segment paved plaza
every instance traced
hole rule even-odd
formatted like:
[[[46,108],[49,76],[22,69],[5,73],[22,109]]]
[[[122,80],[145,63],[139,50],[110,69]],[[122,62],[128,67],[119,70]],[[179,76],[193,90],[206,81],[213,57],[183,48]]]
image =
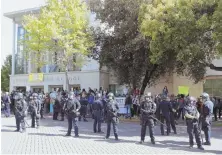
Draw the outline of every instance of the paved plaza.
[[[189,149],[188,137],[186,132],[186,128],[182,126],[178,126],[178,134],[176,135],[172,134],[171,136],[161,136],[159,126],[155,126],[156,141],[156,145],[151,145],[149,136],[146,137],[145,144],[139,144],[140,138],[140,125],[134,122],[130,123],[126,123],[120,122],[119,127],[119,137],[120,141],[115,141],[112,132],[109,140],[104,139],[105,134],[96,134],[92,132],[92,120],[89,119],[89,122],[79,122],[80,134],[79,132],[80,138],[74,138],[73,135],[70,137],[65,137],[67,129],[67,121],[62,122],[60,121],[53,121],[51,116],[47,116],[46,119],[41,120],[41,125],[40,129],[37,129],[28,127],[26,133],[12,132],[16,129],[15,126],[15,117],[1,119],[1,132],[2,136],[1,143],[1,154],[222,154],[222,129],[220,128],[213,129],[212,137],[212,146],[204,146],[206,151],[202,151],[196,148],[196,145],[193,149]],[[103,131],[106,131],[106,124],[103,124],[102,127]],[[30,125],[31,121],[30,118],[27,118],[27,121]],[[148,130],[147,133],[148,136]]]

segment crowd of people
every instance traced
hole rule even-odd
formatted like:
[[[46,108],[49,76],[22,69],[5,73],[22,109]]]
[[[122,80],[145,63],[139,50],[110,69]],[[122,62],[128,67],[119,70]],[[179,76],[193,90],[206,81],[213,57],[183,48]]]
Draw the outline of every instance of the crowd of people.
[[[6,92],[2,97],[2,104],[4,104],[4,110],[6,118],[10,116],[10,105],[13,105],[16,119],[16,124],[17,128],[16,131],[20,131],[20,124],[22,124],[22,131],[25,131],[25,119],[28,111],[30,114],[32,119],[32,123],[31,127],[35,128],[35,121],[38,129],[40,118],[44,118],[43,114],[44,106],[53,105],[53,120],[58,120],[59,113],[61,117],[61,121],[64,121],[64,117],[66,114],[68,121],[68,130],[66,136],[70,136],[72,127],[74,125],[74,133],[77,138],[79,134],[77,122],[82,120],[87,122],[86,116],[89,112],[94,120],[93,129],[94,132],[103,133],[101,130],[101,123],[105,121],[107,124],[106,140],[110,135],[111,123],[113,127],[115,139],[118,140],[117,125],[119,121],[118,113],[119,107],[112,92],[105,91],[101,89],[98,90],[89,88],[87,92],[84,88],[81,92],[74,90],[69,92],[65,91],[53,91],[48,94],[31,92],[27,92],[23,94],[20,92],[14,92],[10,95]],[[200,140],[200,130],[204,131],[206,141],[203,145],[211,145],[210,137],[212,117],[213,112],[217,121],[217,116],[221,117],[221,98],[209,97],[208,93],[203,93],[197,101],[194,97],[186,96],[182,94],[177,96],[169,94],[166,86],[162,93],[158,95],[152,96],[151,93],[146,94],[141,97],[139,90],[129,91],[125,98],[126,118],[130,118],[136,115],[140,116],[141,126],[141,143],[144,143],[147,125],[149,128],[150,136],[152,144],[155,144],[154,131],[154,125],[159,122],[161,134],[164,135],[165,133],[164,127],[166,127],[166,133],[169,137],[172,128],[174,134],[177,134],[176,126],[177,124],[177,120],[181,118],[186,121],[189,137],[190,147],[193,147],[193,132],[195,135],[196,141],[199,149],[203,150],[202,143]]]

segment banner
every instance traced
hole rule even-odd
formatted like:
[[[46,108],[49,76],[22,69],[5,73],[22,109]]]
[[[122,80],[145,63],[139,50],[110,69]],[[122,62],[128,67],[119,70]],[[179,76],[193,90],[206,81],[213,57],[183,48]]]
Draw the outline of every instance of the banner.
[[[189,94],[189,87],[185,86],[178,86],[178,94],[182,94],[187,95]]]
[[[116,101],[119,107],[119,112],[117,113],[122,114],[126,114],[127,113],[127,109],[125,107],[125,99],[127,98],[123,97],[115,97],[115,101]]]
[[[28,75],[30,76],[29,77],[28,81],[31,82],[42,82],[43,80],[43,73],[32,73]]]

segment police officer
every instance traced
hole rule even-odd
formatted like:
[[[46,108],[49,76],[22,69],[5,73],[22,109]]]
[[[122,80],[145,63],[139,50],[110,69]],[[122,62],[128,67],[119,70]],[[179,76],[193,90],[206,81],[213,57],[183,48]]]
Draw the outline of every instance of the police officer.
[[[39,100],[41,105],[40,113],[41,119],[46,119],[43,117],[44,107],[44,101],[43,94],[39,94],[38,97]]]
[[[78,130],[78,123],[77,125],[78,121],[79,111],[81,107],[81,106],[79,102],[75,97],[74,99],[74,93],[72,92],[69,93],[69,98],[67,102],[65,104],[64,109],[67,116],[68,122],[68,130],[66,136],[71,136],[71,132],[72,126],[73,124],[74,126],[75,137],[79,137]]]
[[[55,100],[53,107],[53,120],[58,120],[58,115],[61,110],[61,106],[58,99],[54,97],[53,96],[54,102]]]
[[[170,113],[173,112],[170,102],[166,96],[164,94],[162,97],[162,100],[159,105],[159,112],[161,124],[160,128],[162,136],[163,134],[164,136],[164,121],[166,121],[167,131],[167,135],[171,134],[170,133]],[[175,133],[175,129],[174,127],[174,131]]]
[[[17,129],[15,130],[16,132],[20,131],[20,123],[22,127],[22,131],[20,132],[25,132],[26,130],[24,119],[27,115],[27,105],[24,99],[23,100],[23,95],[22,93],[18,93],[15,101],[15,111],[16,125]]]
[[[147,124],[149,127],[149,131],[152,145],[153,144],[155,144],[154,131],[153,132],[154,126],[154,115],[156,111],[156,105],[153,101],[151,97],[151,93],[149,93],[144,96],[144,101],[142,101],[141,106],[141,140],[140,142],[141,144],[144,143],[146,131]]]
[[[65,103],[68,101],[68,96],[67,92],[63,91],[65,92],[62,92],[62,96],[60,101],[61,109],[61,121],[64,121],[64,113],[65,115],[64,111],[64,107]]]
[[[103,133],[101,130],[101,119],[102,115],[103,105],[101,98],[102,97],[100,93],[99,92],[96,96],[96,101],[95,101],[93,105],[92,103],[92,110],[93,114],[94,118],[93,116],[94,121],[93,128],[95,134],[97,131],[99,132],[97,133]],[[98,131],[97,129],[97,123],[98,124]]]
[[[187,103],[184,108],[184,114],[186,121],[187,127],[187,131],[189,135],[189,138],[190,148],[192,148],[194,144],[193,139],[193,132],[195,135],[196,141],[198,148],[199,149],[204,150],[203,146],[202,148],[201,137],[201,133],[198,122],[200,116],[198,111],[196,107],[196,99],[193,97],[189,97]]]
[[[213,117],[213,105],[212,101],[210,101],[209,95],[207,93],[203,93],[202,96],[203,103],[202,124],[202,130],[204,131],[206,142],[205,141],[204,145],[211,145],[210,137],[211,133],[212,115]]]
[[[118,140],[117,125],[119,121],[117,114],[117,113],[119,109],[118,105],[114,100],[114,95],[113,93],[109,93],[108,96],[108,101],[106,107],[107,127],[107,131],[105,139],[108,139],[110,135],[111,124],[113,125],[114,137],[115,135],[115,140]]]
[[[176,116],[177,118],[176,112],[178,108],[178,104],[179,105],[175,99],[174,95],[172,94],[170,99],[170,103],[172,108],[172,111],[170,113],[170,123],[172,128],[174,132],[174,134],[177,134],[176,127]]]
[[[35,120],[36,122],[37,128],[39,128],[39,124],[40,114],[41,104],[38,98],[38,94],[37,93],[33,93],[33,100],[30,101],[30,106],[29,104],[30,108],[30,112],[32,120],[31,125],[32,123],[31,127],[34,128],[35,128]]]
[[[86,118],[87,110],[88,102],[87,95],[84,93],[82,93],[82,95],[80,99],[81,109],[80,107],[80,112],[79,121],[81,121],[81,117],[83,117],[84,122],[88,122]]]

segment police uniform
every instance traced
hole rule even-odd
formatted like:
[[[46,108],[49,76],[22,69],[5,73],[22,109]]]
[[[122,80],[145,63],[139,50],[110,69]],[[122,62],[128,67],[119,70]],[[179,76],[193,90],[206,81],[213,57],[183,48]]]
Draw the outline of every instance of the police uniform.
[[[170,123],[172,128],[174,132],[174,134],[177,134],[176,127],[176,115],[177,117],[176,113],[178,106],[178,104],[176,100],[172,99],[170,102],[172,109],[172,111],[170,113]]]
[[[23,96],[22,93],[18,93],[17,96],[18,97],[15,101],[15,112],[16,126],[18,128],[14,131],[19,131],[20,129],[20,125],[21,123],[22,131],[20,132],[25,132],[26,128],[25,126],[25,122],[24,118],[26,117],[27,113],[27,105],[24,99],[23,100]]]
[[[93,127],[94,133],[99,132],[99,133],[103,132],[101,130],[101,124],[103,105],[101,104],[103,104],[101,100],[101,96],[102,95],[98,94],[96,95],[98,99],[96,100],[92,106],[93,117],[94,121]],[[97,128],[97,124],[98,126],[98,131]]]
[[[204,131],[206,142],[205,141],[204,145],[211,145],[210,137],[211,133],[212,115],[213,117],[213,103],[214,102],[210,101],[209,95],[207,93],[203,93],[202,96],[204,102],[203,107],[203,111],[202,116],[203,114],[202,121],[202,130]]]
[[[81,106],[80,111],[79,121],[81,121],[82,116],[84,118],[82,119],[86,122],[87,122],[86,117],[87,111],[88,101],[87,97],[81,97],[80,102]]]
[[[61,121],[64,121],[64,113],[65,115],[64,110],[64,106],[65,104],[68,100],[68,96],[65,91],[64,93],[63,91],[62,96],[60,102],[61,108],[61,112],[60,110],[61,114]]]
[[[39,125],[40,114],[41,104],[38,98],[37,99],[38,95],[39,94],[34,93],[33,96],[33,100],[31,100],[29,105],[31,117],[32,121],[31,122],[32,125],[31,126],[33,129],[35,126],[35,120],[36,122],[37,128],[39,128],[40,123]]]
[[[68,122],[68,130],[66,136],[71,136],[72,124],[74,127],[74,129],[75,137],[79,137],[78,130],[78,123],[79,111],[81,107],[81,106],[78,100],[72,95],[74,95],[72,92],[69,94],[69,98],[64,107],[65,112],[67,116]]]
[[[140,143],[143,143],[145,139],[146,131],[146,127],[149,126],[149,132],[152,144],[155,144],[154,131],[153,132],[154,126],[154,120],[153,118],[156,111],[156,104],[152,101],[151,96],[151,94],[149,94],[144,96],[145,100],[141,103],[141,110],[140,108],[141,112],[141,139]]]
[[[61,110],[61,107],[58,99],[56,97],[55,100],[53,107],[53,120],[58,120],[58,115]]]
[[[39,99],[41,106],[40,113],[41,119],[44,119],[43,115],[44,111],[44,102],[43,95],[41,94],[39,95]]]
[[[119,123],[119,119],[118,118],[117,113],[119,109],[118,105],[114,100],[114,95],[113,93],[109,93],[108,95],[109,99],[106,106],[106,110],[107,131],[105,139],[108,139],[110,135],[111,125],[112,123],[113,127],[113,130],[115,138],[115,140],[118,140],[118,133],[117,124]]]
[[[167,135],[171,134],[170,133],[170,114],[172,111],[173,113],[172,108],[170,103],[165,96],[163,96],[163,100],[160,102],[159,107],[160,116],[160,120],[162,124],[160,125],[161,133],[163,136],[164,134],[164,122],[166,122],[167,130]],[[175,129],[174,130],[175,132]]]
[[[196,142],[199,149],[204,150],[203,146],[202,148],[201,137],[201,132],[198,125],[199,114],[195,105],[195,99],[192,97],[190,97],[189,101],[187,103],[184,108],[184,114],[186,121],[187,127],[187,131],[189,135],[189,141],[190,147],[193,147],[194,144],[193,139],[193,133],[195,134]]]

